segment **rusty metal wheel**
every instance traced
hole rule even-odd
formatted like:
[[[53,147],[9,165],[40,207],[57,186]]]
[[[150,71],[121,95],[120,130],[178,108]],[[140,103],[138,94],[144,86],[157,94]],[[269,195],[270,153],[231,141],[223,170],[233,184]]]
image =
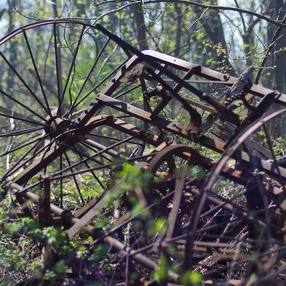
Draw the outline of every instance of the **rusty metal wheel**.
[[[285,109],[273,112],[253,123],[234,139],[208,176],[200,191],[196,206],[189,230],[191,234],[186,243],[186,254],[191,255],[191,260],[185,260],[185,267],[194,269],[203,274],[205,278],[230,283],[264,283],[271,281],[277,283],[285,283],[285,267],[285,185],[286,179],[285,156],[285,138],[271,138],[272,128],[285,117]],[[269,158],[262,157],[260,153],[250,150],[245,143],[250,139],[258,141],[268,152]],[[200,244],[207,247],[199,249]],[[229,167],[230,161],[233,166]]]
[[[206,175],[206,168],[204,158],[194,149],[185,145],[178,144],[176,145],[170,145],[157,154],[150,162],[146,171],[153,174],[149,187],[147,191],[152,192],[151,195],[156,201],[156,196],[160,196],[163,201],[160,208],[156,208],[154,216],[166,219],[166,226],[165,235],[161,236],[161,240],[166,234],[166,238],[170,238],[178,236],[186,231],[185,226],[188,223],[192,213],[192,208],[194,199],[197,195],[200,186],[204,180]]]
[[[52,199],[61,206],[67,206],[63,201],[74,201],[75,205],[84,204],[89,197],[105,188],[110,166],[116,161],[132,159],[141,155],[147,143],[151,148],[166,140],[165,135],[173,136],[172,131],[188,141],[191,126],[200,124],[200,117],[184,98],[177,94],[184,86],[180,83],[172,83],[169,88],[161,78],[164,69],[170,76],[170,70],[182,75],[182,83],[196,73],[201,73],[201,67],[158,53],[148,52],[138,54],[134,49],[121,40],[108,33],[103,34],[99,25],[95,27],[81,22],[65,20],[37,22],[21,28],[9,34],[0,41],[1,50],[0,61],[2,76],[0,92],[4,101],[0,111],[1,121],[1,137],[7,139],[1,147],[1,184],[6,190],[11,182],[27,188],[41,185],[37,177],[40,173],[51,178],[55,195]],[[189,128],[183,128],[161,117],[165,107],[172,101],[172,97],[176,99],[188,109],[184,122]],[[209,78],[228,84],[222,73],[210,72]],[[142,62],[148,65],[148,74],[144,69]],[[193,117],[190,123],[190,113]],[[147,124],[153,124],[150,129]],[[155,68],[151,69],[153,63]]]
[[[96,94],[101,91],[110,96],[116,89],[117,95],[128,91],[126,87],[114,88],[112,79],[131,56],[94,27],[80,22],[65,20],[58,21],[46,21],[28,25],[17,30],[3,38],[0,42],[0,62],[2,75],[0,90],[2,101],[0,113],[1,119],[1,138],[5,139],[1,145],[1,183],[4,188],[11,182],[24,187],[39,186],[40,182],[37,178],[39,174],[51,177],[53,190],[52,200],[57,204],[65,207],[69,204],[75,207],[86,203],[88,198],[106,189],[110,166],[121,160],[126,160],[130,157],[140,156],[144,149],[145,141],[140,140],[140,130],[122,121],[102,115],[94,116],[101,106],[95,102]],[[95,110],[90,110],[92,103]]]
[[[145,171],[153,175],[148,186],[146,189],[146,198],[150,205],[156,198],[164,198],[169,195],[169,200],[164,200],[164,206],[158,210],[159,216],[163,217],[167,216],[172,208],[176,200],[176,210],[174,214],[178,214],[180,204],[186,190],[191,188],[191,186],[199,186],[203,180],[206,174],[203,158],[197,151],[189,146],[181,144],[174,144],[168,146],[156,154],[150,161]],[[174,197],[174,192],[178,193],[176,199]]]
[[[172,121],[157,116],[162,114],[166,105],[171,101],[170,90],[164,91],[161,80],[162,72],[155,69],[148,74],[143,71],[140,55],[133,56],[129,46],[101,33],[98,28],[81,22],[65,20],[41,22],[22,27],[3,38],[0,42],[0,62],[2,77],[0,92],[4,101],[0,111],[1,121],[1,137],[7,139],[1,147],[1,185],[3,189],[1,199],[7,198],[6,221],[14,220],[18,215],[35,217],[44,226],[57,224],[65,228],[69,238],[73,238],[79,230],[105,210],[106,204],[102,199],[102,191],[106,189],[110,174],[110,170],[126,161],[140,161],[146,155],[142,156],[145,145],[149,144],[150,149],[165,141],[166,127],[170,134],[174,131],[188,140],[189,133],[176,125],[172,125]],[[179,70],[189,78],[194,73],[194,65],[184,62],[177,63],[174,58],[157,53],[151,54],[147,64],[152,67],[152,60],[163,69],[169,65],[171,69]],[[183,86],[175,83],[174,88],[175,95]],[[151,98],[158,96],[162,101],[152,103]],[[150,131],[147,124],[152,124],[153,135]],[[221,80],[221,73],[214,73]],[[177,96],[181,102],[186,103],[182,98]]]
[[[189,146],[181,144],[171,144],[160,151],[149,161],[145,171],[151,176],[147,185],[141,195],[141,199],[145,204],[145,216],[143,220],[135,218],[134,221],[140,221],[142,226],[141,231],[138,235],[137,239],[144,237],[144,241],[133,246],[133,250],[140,252],[143,250],[146,256],[156,260],[159,266],[162,256],[166,261],[166,277],[166,281],[179,282],[179,274],[184,255],[182,241],[186,236],[188,226],[193,213],[194,202],[199,193],[199,189],[205,178],[207,168],[205,158],[201,156],[198,152]],[[178,269],[174,273],[170,270],[175,268],[175,264]],[[157,224],[157,229],[154,225]],[[154,227],[156,230],[154,234]]]

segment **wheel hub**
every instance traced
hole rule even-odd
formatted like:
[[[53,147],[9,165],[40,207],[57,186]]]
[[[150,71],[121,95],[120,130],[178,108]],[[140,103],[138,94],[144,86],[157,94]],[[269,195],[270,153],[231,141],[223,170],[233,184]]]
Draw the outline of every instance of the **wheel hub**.
[[[58,139],[62,139],[67,136],[67,132],[70,128],[71,130],[71,121],[60,117],[56,116],[51,118],[48,120],[48,125],[49,125],[45,130],[45,132],[51,136],[53,138],[59,137],[58,138]]]

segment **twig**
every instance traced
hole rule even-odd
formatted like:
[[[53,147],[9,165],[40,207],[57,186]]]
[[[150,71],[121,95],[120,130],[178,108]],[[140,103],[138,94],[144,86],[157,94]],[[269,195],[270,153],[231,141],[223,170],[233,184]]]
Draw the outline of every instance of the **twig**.
[[[202,19],[204,15],[209,9],[210,8],[206,8],[201,14],[201,16],[194,21],[189,27],[188,30],[190,30],[196,23]]]
[[[239,13],[243,26],[244,33],[246,33],[247,29],[246,28],[245,22],[243,16],[243,14],[240,10]],[[237,0],[235,0],[236,9],[237,7],[239,10],[239,4],[238,6]]]

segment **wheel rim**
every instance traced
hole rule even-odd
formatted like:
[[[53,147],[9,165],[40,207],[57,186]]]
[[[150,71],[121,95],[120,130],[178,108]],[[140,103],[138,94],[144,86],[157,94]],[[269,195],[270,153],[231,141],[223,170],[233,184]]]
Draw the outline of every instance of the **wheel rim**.
[[[193,248],[199,243],[227,242],[218,255],[216,251],[205,253],[204,260],[192,266],[199,271],[209,278],[216,279],[252,280],[265,281],[269,278],[283,280],[283,275],[279,276],[280,269],[278,265],[282,263],[285,252],[283,245],[284,234],[283,230],[285,222],[283,205],[284,199],[283,192],[285,184],[285,169],[283,165],[283,156],[276,154],[270,141],[270,136],[267,126],[285,114],[285,108],[272,113],[253,123],[234,139],[211,172],[203,185],[194,211],[197,215],[193,217],[190,229],[196,234],[190,237],[188,247]],[[243,154],[244,144],[248,138],[257,139],[262,138],[266,139],[265,147],[271,155],[267,160],[259,158],[259,153]],[[237,159],[238,168],[232,177],[226,176],[229,167],[225,167],[227,163],[233,157]],[[211,205],[211,198],[218,198],[218,207],[212,206],[212,210],[206,208]],[[214,238],[210,237],[213,231],[218,231]],[[228,194],[223,192],[224,185],[228,191]],[[203,220],[207,218],[209,223],[205,224]],[[284,148],[284,140],[279,147]],[[228,252],[233,253],[228,257]],[[232,187],[233,192],[229,191]]]

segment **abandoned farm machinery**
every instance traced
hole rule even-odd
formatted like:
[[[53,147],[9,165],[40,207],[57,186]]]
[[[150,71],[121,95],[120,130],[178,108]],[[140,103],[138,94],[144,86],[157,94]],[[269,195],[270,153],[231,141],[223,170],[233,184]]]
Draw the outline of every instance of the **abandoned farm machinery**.
[[[285,116],[286,95],[250,82],[255,69],[250,67],[236,77],[151,50],[139,51],[103,27],[70,20],[54,20],[35,23],[17,29],[0,40],[1,148],[1,210],[3,214],[2,228],[25,217],[32,218],[42,227],[56,226],[66,234],[66,243],[79,239],[90,254],[83,258],[65,259],[69,274],[82,281],[86,279],[106,285],[185,285],[186,274],[199,273],[204,285],[254,285],[255,281],[266,282],[272,279],[285,284],[286,233],[285,229],[286,199],[285,195],[286,163],[283,123]],[[60,257],[55,246],[53,255],[45,256],[44,265],[51,265]],[[96,266],[88,259],[92,256],[99,262]],[[46,250],[51,249],[48,243],[41,242]],[[165,269],[159,276],[158,269]],[[273,134],[282,134],[276,139]]]

